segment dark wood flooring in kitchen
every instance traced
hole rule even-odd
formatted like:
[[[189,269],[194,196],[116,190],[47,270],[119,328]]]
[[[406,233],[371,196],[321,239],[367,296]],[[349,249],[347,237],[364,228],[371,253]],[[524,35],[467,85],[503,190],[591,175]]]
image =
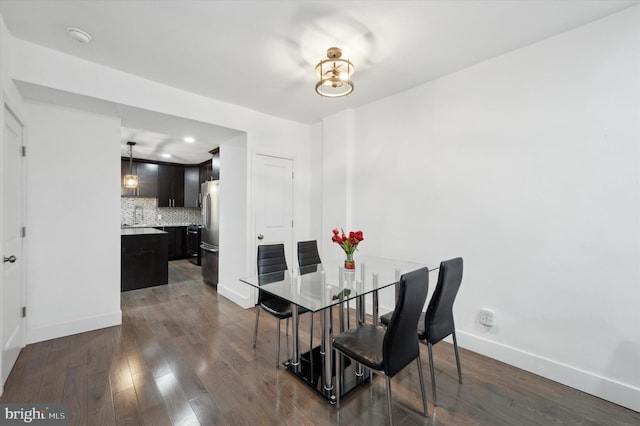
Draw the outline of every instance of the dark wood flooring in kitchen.
[[[199,268],[185,261],[170,262],[170,284],[122,293],[123,325],[29,345],[22,352],[7,382],[0,402],[45,403],[70,403],[71,423],[75,425],[191,425],[262,425],[387,424],[385,381],[380,378],[342,401],[340,413],[283,369],[274,367],[276,323],[269,315],[261,315],[257,349],[252,348],[252,335],[255,313],[254,309],[244,310],[217,294],[216,289],[200,280]],[[462,349],[461,354],[464,384],[458,385],[452,346],[443,342],[434,347],[439,405],[434,409],[431,400],[426,347],[422,346],[422,359],[428,396],[430,418],[423,418],[417,372],[415,362],[392,380],[395,424],[412,425],[640,425],[640,414],[518,369]],[[308,314],[301,317],[301,345],[308,340]],[[290,349],[283,329],[283,359]],[[315,335],[320,337],[320,321],[316,321]]]

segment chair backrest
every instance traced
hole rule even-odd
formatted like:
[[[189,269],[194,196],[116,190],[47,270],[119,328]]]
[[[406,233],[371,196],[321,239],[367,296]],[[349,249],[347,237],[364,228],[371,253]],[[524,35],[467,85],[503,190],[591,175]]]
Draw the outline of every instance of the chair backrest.
[[[385,374],[390,378],[419,356],[419,348],[418,337],[416,333],[416,327],[428,293],[428,286],[429,272],[427,268],[423,268],[401,275],[400,280],[398,297],[394,312],[389,322],[383,341],[383,365]]]
[[[257,271],[258,275],[265,274],[270,272],[283,271],[288,269],[284,249],[284,244],[272,244],[270,245],[259,245],[257,255]]]
[[[419,338],[425,339],[430,343],[434,344],[451,334],[455,331],[455,327],[452,308],[457,294],[461,284],[463,272],[463,259],[459,257],[441,262],[439,272],[437,285],[428,305],[425,317],[425,334]]]
[[[288,270],[287,266],[284,248],[284,244],[272,244],[270,245],[259,245],[257,255],[257,273],[259,275]],[[276,298],[276,297],[260,290],[258,296],[258,304],[266,300]],[[268,283],[260,281],[260,285]]]
[[[297,247],[298,263],[299,267],[314,265],[321,263],[321,260],[318,251],[317,244],[316,240],[312,240],[308,241],[301,241],[297,243]]]

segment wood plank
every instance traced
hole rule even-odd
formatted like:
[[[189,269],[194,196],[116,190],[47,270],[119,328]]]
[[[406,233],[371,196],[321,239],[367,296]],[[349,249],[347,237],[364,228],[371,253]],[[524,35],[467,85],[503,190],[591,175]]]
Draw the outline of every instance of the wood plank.
[[[132,387],[113,394],[113,400],[116,423],[117,425],[130,426],[137,426],[143,423],[139,410],[135,389]]]
[[[88,424],[88,392],[87,373],[86,356],[84,365],[77,365],[67,368],[64,384],[62,399],[64,403],[69,404],[70,425],[84,425]]]
[[[113,399],[109,379],[109,375],[108,370],[104,370],[87,376],[87,418],[91,420],[90,423],[98,425],[116,425],[116,420]]]

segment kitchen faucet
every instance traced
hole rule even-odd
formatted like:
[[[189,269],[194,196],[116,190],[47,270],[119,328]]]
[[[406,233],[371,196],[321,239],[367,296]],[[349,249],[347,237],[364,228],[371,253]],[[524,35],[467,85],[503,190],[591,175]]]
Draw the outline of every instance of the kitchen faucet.
[[[144,221],[144,211],[142,207],[143,206],[137,205],[139,206],[135,206],[133,214],[133,224],[136,225]],[[141,213],[141,221],[138,221],[138,215],[137,213],[139,209]]]

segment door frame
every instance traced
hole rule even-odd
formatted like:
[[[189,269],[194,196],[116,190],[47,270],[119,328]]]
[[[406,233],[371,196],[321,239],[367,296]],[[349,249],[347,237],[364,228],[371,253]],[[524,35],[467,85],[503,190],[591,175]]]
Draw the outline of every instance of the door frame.
[[[4,134],[4,129],[7,111],[12,114],[22,127],[22,145],[27,149],[28,143],[28,128],[26,120],[19,110],[16,106],[18,102],[13,101],[11,97],[3,90],[0,97],[0,102],[2,106],[0,113],[0,127],[2,130],[0,134],[0,165],[5,160],[3,159],[5,145]],[[22,305],[27,307],[27,271],[25,253],[27,253],[27,238],[23,237],[22,242],[22,246],[20,255],[22,260],[21,265],[21,271]],[[20,177],[22,181],[22,223],[26,228],[27,206],[27,187],[26,183],[27,169],[27,164],[26,157],[22,157],[22,176]],[[3,310],[4,302],[4,274],[0,274],[0,333],[2,333],[2,343],[4,343],[4,314]],[[22,317],[22,335],[20,338],[21,349],[25,347],[27,338],[27,328],[28,324],[27,317]],[[0,222],[3,223],[4,219],[4,197],[0,197]],[[4,191],[5,184],[3,174],[0,174],[0,188]],[[0,240],[4,242],[4,226],[0,226]],[[4,381],[0,385],[0,395],[2,395],[4,388]],[[0,366],[2,366],[2,354],[3,350],[0,350]]]
[[[285,153],[276,151],[259,149],[251,149],[250,154],[250,163],[249,168],[251,175],[251,181],[249,198],[251,201],[251,206],[248,219],[250,231],[247,236],[248,253],[247,266],[249,274],[253,275],[257,273],[257,268],[256,261],[257,255],[256,212],[256,189],[255,191],[256,181],[255,176],[256,170],[257,156],[259,155],[278,158],[291,161],[294,174],[292,185],[292,198],[291,203],[293,224],[292,231],[292,247],[286,248],[286,256],[292,263],[295,259],[294,255],[295,253],[294,247],[296,239],[297,220],[295,207],[296,193],[297,191],[295,177],[297,173],[296,166],[296,156],[289,153]]]

